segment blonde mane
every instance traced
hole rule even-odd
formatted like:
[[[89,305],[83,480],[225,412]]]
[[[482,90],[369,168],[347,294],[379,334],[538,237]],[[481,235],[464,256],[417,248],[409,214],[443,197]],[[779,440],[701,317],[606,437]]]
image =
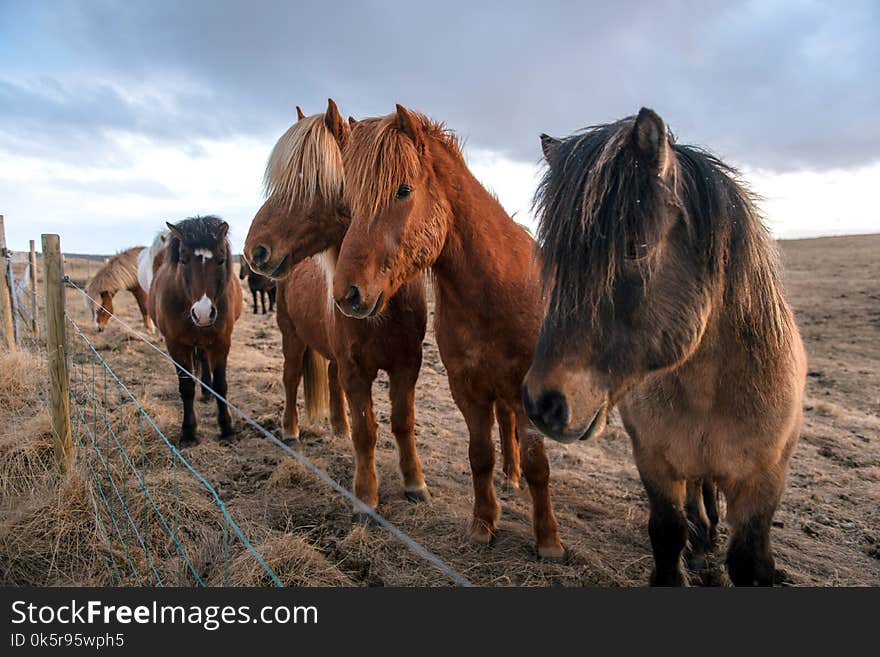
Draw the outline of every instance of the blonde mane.
[[[268,161],[264,178],[264,189],[267,197],[275,197],[290,207],[297,205],[310,206],[317,200],[328,203],[341,203],[344,189],[342,154],[334,136],[327,126],[323,113],[303,118],[289,128],[274,146]]]
[[[421,156],[412,140],[399,129],[396,112],[383,117],[370,118],[359,121],[351,132],[344,156],[345,169],[350,190],[349,199],[352,205],[351,209],[355,216],[375,216],[383,205],[392,199],[401,184],[417,179],[420,168]],[[420,124],[424,137],[440,143],[454,156],[464,161],[457,137],[441,123],[432,120],[423,114],[410,112]]]
[[[139,285],[137,276],[138,266],[138,255],[146,247],[138,246],[123,251],[110,258],[95,274],[89,281],[86,287],[87,294],[100,303],[100,296],[102,292],[107,292],[112,295],[121,290],[130,290]]]

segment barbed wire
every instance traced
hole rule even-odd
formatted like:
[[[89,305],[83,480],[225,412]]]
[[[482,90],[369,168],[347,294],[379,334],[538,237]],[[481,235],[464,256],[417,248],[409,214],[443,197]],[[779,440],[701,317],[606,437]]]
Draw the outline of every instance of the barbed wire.
[[[458,585],[465,587],[474,586],[471,582],[422,545],[375,510],[364,503],[306,456],[285,443],[245,412],[221,395],[141,333],[113,313],[108,313],[109,317],[117,323],[132,336],[138,339],[182,372],[190,377],[205,390],[241,418],[244,422],[277,447],[300,463],[305,468],[352,504],[356,510],[364,514],[414,553],[430,564],[439,572]],[[172,443],[161,432],[153,420],[127,388],[107,365],[108,369],[117,382],[143,411],[145,417],[186,467],[206,485],[211,486],[188,462]],[[68,277],[64,275],[63,282],[80,293],[91,303],[100,308],[102,304],[90,296],[87,292]],[[77,328],[77,332],[88,342],[87,337]],[[218,502],[222,505],[222,501],[211,488]],[[238,534],[241,540],[246,541],[243,536]],[[220,508],[225,511],[225,504]],[[229,521],[235,523],[229,516]]]

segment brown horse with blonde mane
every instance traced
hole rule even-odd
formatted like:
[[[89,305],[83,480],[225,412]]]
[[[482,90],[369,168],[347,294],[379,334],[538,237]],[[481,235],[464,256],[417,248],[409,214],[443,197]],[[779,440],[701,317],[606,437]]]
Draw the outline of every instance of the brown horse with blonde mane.
[[[658,114],[643,108],[637,116],[594,127],[563,140],[541,137],[548,168],[537,196],[544,284],[551,298],[533,362],[523,389],[524,404],[538,428],[562,443],[599,436],[613,407],[618,405],[650,503],[649,533],[654,555],[653,585],[687,584],[680,557],[688,544],[691,565],[702,566],[704,553],[712,547],[715,519],[704,508],[706,482],[716,482],[727,499],[727,519],[733,528],[726,560],[731,580],[738,585],[773,584],[775,568],[770,545],[770,525],[783,491],[788,462],[801,428],[806,361],[800,335],[780,285],[776,252],[751,197],[733,169],[701,149],[677,144]]]
[[[470,537],[477,542],[490,542],[495,532],[499,509],[493,485],[494,450],[491,439],[494,408],[518,437],[522,471],[529,485],[533,506],[533,522],[540,557],[559,558],[564,554],[550,500],[548,462],[541,436],[532,428],[520,402],[520,387],[530,362],[542,315],[540,272],[533,256],[534,243],[527,233],[510,218],[493,195],[486,191],[469,171],[455,137],[430,119],[398,105],[395,114],[356,122],[344,151],[347,196],[353,217],[341,249],[334,281],[334,298],[344,313],[360,319],[382,311],[400,287],[430,268],[436,293],[435,328],[440,355],[447,370],[451,393],[469,428],[469,451],[475,497]]]
[[[102,332],[113,313],[113,298],[121,290],[128,290],[134,297],[142,315],[144,326],[148,332],[153,332],[153,325],[147,309],[147,294],[140,285],[138,279],[138,256],[145,247],[133,247],[117,254],[102,265],[86,285],[86,293],[96,302],[100,301],[100,307],[91,301],[87,300],[96,330]]]
[[[190,372],[194,372],[193,365],[194,357],[198,356],[202,366],[201,381],[225,398],[227,391],[226,367],[235,322],[241,315],[243,302],[241,287],[233,274],[233,260],[227,236],[229,225],[216,216],[203,216],[168,225],[170,237],[154,271],[149,294],[149,311],[165,340],[168,352],[175,362]],[[196,430],[197,422],[193,407],[196,383],[188,373],[177,367],[179,391],[183,404],[183,416],[180,446],[185,447],[197,443]],[[226,403],[217,398],[217,409],[221,440],[234,435]]]
[[[267,200],[254,217],[243,252],[255,271],[278,279],[277,320],[283,339],[285,402],[283,429],[285,439],[294,440],[300,435],[296,401],[297,388],[303,374],[307,410],[313,415],[322,410],[316,388],[329,382],[331,426],[336,434],[352,436],[355,450],[354,492],[360,500],[374,509],[379,504],[375,462],[377,426],[373,410],[372,385],[380,369],[389,373],[392,431],[397,442],[405,496],[412,501],[426,500],[428,493],[415,443],[414,392],[421,365],[427,313],[424,281],[417,278],[389,297],[385,308],[364,321],[349,319],[334,307],[331,294],[333,268],[350,218],[343,199],[344,179],[340,147],[348,137],[348,128],[331,99],[325,113],[306,117],[298,107],[298,121],[280,138],[270,157],[266,172]],[[351,410],[352,432],[344,409],[346,396]],[[359,514],[354,515],[357,523],[366,520]]]

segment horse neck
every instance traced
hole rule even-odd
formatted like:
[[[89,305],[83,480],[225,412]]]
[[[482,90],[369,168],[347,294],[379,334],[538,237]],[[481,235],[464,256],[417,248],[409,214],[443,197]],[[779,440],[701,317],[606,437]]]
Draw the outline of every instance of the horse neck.
[[[527,233],[510,218],[497,199],[480,184],[463,162],[455,161],[438,175],[439,183],[447,190],[446,200],[450,208],[446,229],[446,238],[440,254],[433,266],[433,275],[441,293],[451,293],[466,303],[472,301],[478,305],[511,289],[520,296],[539,290],[539,277],[534,251],[534,243]]]

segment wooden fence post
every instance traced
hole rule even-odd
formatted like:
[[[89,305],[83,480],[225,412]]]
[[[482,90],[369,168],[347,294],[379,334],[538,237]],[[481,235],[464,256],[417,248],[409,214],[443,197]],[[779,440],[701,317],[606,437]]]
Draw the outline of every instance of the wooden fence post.
[[[14,281],[9,280],[9,269],[6,262],[8,253],[6,246],[4,219],[0,214],[0,263],[2,263],[2,269],[0,289],[0,329],[3,333],[5,345],[8,351],[15,347],[15,335],[13,322],[11,294],[14,288]]]
[[[52,420],[55,456],[61,471],[66,471],[72,459],[69,399],[69,386],[64,301],[63,262],[61,253],[59,236],[54,234],[41,235],[44,267],[46,331]]]
[[[37,316],[36,268],[37,260],[36,262],[35,241],[30,239],[29,244],[30,249],[29,260],[29,279],[31,290],[31,300],[32,332],[35,343],[38,341],[39,331]]]

